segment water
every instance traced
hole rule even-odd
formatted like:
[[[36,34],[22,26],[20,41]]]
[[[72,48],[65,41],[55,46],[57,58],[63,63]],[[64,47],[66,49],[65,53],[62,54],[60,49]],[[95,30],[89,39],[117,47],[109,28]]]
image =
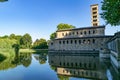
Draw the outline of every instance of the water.
[[[13,57],[14,56],[1,60],[0,61],[0,80],[94,80],[119,80],[119,71],[117,72],[111,65],[109,60],[102,60],[97,56],[78,55],[55,55],[55,54],[53,55],[45,53],[34,54],[28,53],[20,53],[20,54]]]

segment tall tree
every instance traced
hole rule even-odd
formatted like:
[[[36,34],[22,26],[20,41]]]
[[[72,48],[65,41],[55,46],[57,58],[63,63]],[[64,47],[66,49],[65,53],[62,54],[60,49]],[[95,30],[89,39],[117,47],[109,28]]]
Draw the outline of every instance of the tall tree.
[[[21,49],[22,48],[30,48],[32,43],[32,39],[31,36],[27,33],[24,35],[23,36],[20,40]]]
[[[101,16],[106,22],[106,24],[112,24],[110,25],[115,26],[120,25],[120,0],[103,0],[102,5],[102,10],[103,12],[102,11]]]

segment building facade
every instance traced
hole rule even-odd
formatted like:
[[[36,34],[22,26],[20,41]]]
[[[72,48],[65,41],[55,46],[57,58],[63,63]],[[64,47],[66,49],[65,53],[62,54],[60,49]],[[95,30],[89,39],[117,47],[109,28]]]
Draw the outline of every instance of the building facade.
[[[108,47],[106,47],[106,42],[113,36],[106,36],[105,33],[105,26],[95,26],[97,27],[93,27],[77,28],[73,29],[61,30],[56,31],[57,37],[53,40],[50,42],[49,46],[49,50],[57,50],[57,51],[61,50],[65,51],[66,50],[101,50]]]

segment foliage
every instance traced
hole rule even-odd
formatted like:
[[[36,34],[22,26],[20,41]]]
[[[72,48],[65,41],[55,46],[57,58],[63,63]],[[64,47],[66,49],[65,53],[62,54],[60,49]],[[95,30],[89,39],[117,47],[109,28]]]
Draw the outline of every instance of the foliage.
[[[47,41],[45,39],[41,38],[42,39],[37,39],[33,44],[33,49],[47,49],[48,48]]]
[[[50,37],[51,40],[56,38],[56,32],[55,32],[51,34]]]
[[[14,39],[4,38],[6,39],[0,39],[0,49],[12,49],[12,45],[17,43],[18,42]]]
[[[20,44],[21,48],[30,48],[32,43],[32,39],[30,35],[27,33],[26,34],[22,36],[20,40]]]
[[[68,24],[61,23],[57,25],[57,30],[59,30],[70,29],[75,28],[75,26]],[[51,40],[56,38],[56,32],[53,32],[50,36],[50,38]]]
[[[4,2],[9,0],[0,0],[0,2]]]
[[[102,5],[102,11],[104,12],[101,13],[101,17],[106,20],[107,25],[108,24],[112,24],[110,25],[115,26],[120,25],[120,0],[103,0]]]
[[[62,23],[58,24],[57,29],[57,30],[68,29],[75,28],[75,26],[69,24],[65,24]]]
[[[4,61],[6,58],[3,54],[0,54],[0,62]]]

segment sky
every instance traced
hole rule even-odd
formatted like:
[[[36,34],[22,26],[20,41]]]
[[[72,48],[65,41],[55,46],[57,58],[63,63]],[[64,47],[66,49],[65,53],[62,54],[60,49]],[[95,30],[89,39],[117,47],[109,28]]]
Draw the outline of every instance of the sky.
[[[24,35],[25,33],[29,33],[32,37],[33,41],[35,41],[37,39],[43,38],[48,40],[50,36],[50,34],[56,31],[57,27],[57,25],[61,23],[65,23],[70,24],[76,26],[76,28],[84,27],[88,27],[91,26],[91,18],[90,5],[95,4],[99,4],[99,13],[101,13],[101,1],[103,0],[7,0],[9,1],[0,3],[0,36],[9,35],[13,33],[17,35]],[[105,34],[108,35],[113,35],[118,31],[120,31],[120,26],[115,26],[107,25],[106,27]],[[105,21],[99,17],[101,26],[105,24]]]

